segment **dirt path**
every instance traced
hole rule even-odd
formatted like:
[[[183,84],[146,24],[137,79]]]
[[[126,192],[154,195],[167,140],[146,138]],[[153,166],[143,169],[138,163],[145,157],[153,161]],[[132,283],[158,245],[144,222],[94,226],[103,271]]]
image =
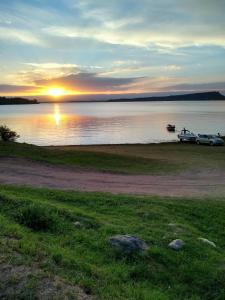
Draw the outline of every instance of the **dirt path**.
[[[219,171],[198,173],[198,174],[185,173],[177,175],[156,176],[150,175],[127,175],[97,172],[77,169],[73,167],[56,166],[40,162],[17,158],[0,158],[0,184],[6,184],[27,185],[37,187],[46,187],[60,189],[87,191],[96,191],[116,193],[142,194],[166,196],[203,196],[212,194],[221,195],[225,195],[225,172]]]

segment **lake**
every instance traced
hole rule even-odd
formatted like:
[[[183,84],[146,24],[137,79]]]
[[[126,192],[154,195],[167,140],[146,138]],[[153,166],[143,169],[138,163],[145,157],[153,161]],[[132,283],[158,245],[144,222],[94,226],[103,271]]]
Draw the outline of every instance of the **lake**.
[[[177,133],[171,133],[167,132],[166,127],[167,123],[175,124],[178,131],[184,127],[196,133],[220,133],[225,135],[225,102],[221,101],[209,101],[179,102],[173,101],[171,102],[145,102],[87,103],[63,103],[55,104],[45,103],[37,105],[22,105],[0,106],[0,124],[5,124],[20,134],[19,142],[24,142],[39,145],[77,145],[100,144],[141,143],[147,143],[167,141],[172,141],[177,139]]]

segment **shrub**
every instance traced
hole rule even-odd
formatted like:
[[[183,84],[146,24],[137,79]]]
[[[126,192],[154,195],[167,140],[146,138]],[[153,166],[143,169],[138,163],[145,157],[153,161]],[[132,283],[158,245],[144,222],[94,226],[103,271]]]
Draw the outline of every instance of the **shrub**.
[[[33,203],[19,209],[15,216],[17,221],[21,224],[26,226],[34,230],[39,231],[43,231],[54,230],[60,222],[60,219],[56,211],[39,204],[35,204]]]
[[[16,132],[11,130],[11,129],[4,125],[3,125],[1,126],[0,127],[0,140],[7,142],[8,141],[15,141],[18,137],[19,139],[19,135]]]

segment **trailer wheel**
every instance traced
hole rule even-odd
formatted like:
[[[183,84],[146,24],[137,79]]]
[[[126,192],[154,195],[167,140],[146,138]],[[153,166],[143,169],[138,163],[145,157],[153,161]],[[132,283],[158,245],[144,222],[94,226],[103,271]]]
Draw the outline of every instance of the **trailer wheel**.
[[[183,139],[181,137],[180,140],[181,144],[183,141]]]

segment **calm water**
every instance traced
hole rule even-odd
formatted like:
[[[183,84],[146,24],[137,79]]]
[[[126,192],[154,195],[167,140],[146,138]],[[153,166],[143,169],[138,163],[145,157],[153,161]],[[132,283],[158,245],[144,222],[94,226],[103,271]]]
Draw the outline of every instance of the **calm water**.
[[[225,134],[225,102],[218,101],[212,102],[206,102],[163,102],[115,103],[79,103],[51,104],[0,106],[0,123],[5,124],[19,133],[21,137],[18,141],[40,145],[61,145],[84,144],[134,143],[144,143],[176,140],[177,133],[168,133],[165,126],[169,123],[175,124],[179,130],[184,126],[195,132],[214,133],[220,133]]]

